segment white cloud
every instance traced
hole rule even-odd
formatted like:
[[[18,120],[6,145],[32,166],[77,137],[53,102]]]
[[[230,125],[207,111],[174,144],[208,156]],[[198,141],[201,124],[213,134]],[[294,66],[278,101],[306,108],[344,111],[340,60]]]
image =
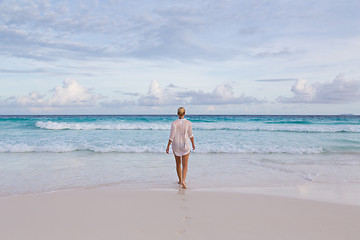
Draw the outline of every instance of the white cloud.
[[[210,106],[206,109],[209,111],[214,111],[215,109],[215,107],[214,106]]]
[[[34,107],[43,106],[44,104],[44,96],[37,92],[31,92],[26,96],[19,96],[17,97],[13,96],[6,99],[5,98],[5,102],[13,106],[30,106]]]
[[[116,109],[122,107],[132,107],[137,105],[137,102],[133,101],[123,100],[113,100],[109,101],[103,101],[99,103],[102,107],[113,109]]]
[[[147,95],[140,97],[139,101],[138,99],[139,104],[145,106],[164,105],[165,102],[164,101],[162,89],[160,88],[160,84],[155,80],[153,80],[150,85]]]
[[[62,59],[130,57],[185,60],[217,60],[232,59],[237,56],[252,55],[275,57],[291,55],[297,48],[287,41],[281,42],[285,39],[297,39],[301,36],[300,42],[310,35],[313,40],[320,34],[320,44],[324,42],[321,37],[325,35],[327,40],[341,36],[356,35],[353,29],[358,26],[359,18],[356,12],[359,3],[355,0],[348,1],[339,8],[339,1],[319,0],[313,8],[308,7],[311,1],[271,1],[265,3],[261,1],[204,1],[198,0],[190,1],[174,1],[167,4],[157,1],[85,1],[69,1],[18,0],[14,1],[0,1],[0,16],[2,24],[0,31],[0,48],[2,55],[46,61]],[[264,49],[260,48],[264,45],[269,45]],[[253,49],[258,49],[251,55]]]
[[[164,4],[154,1],[135,3],[131,1],[101,1],[101,4],[90,1],[84,3],[76,1],[50,1],[35,0],[31,1],[0,1],[0,15],[4,28],[0,30],[0,44],[7,47],[0,48],[5,54],[17,57],[34,59],[46,61],[62,58],[107,57],[124,57],[159,58],[187,60],[196,59],[218,60],[231,58],[240,53],[238,41],[244,39],[239,34],[239,28],[258,29],[257,21],[261,20],[257,10],[251,15],[247,9],[268,8],[257,3],[206,1],[177,1],[170,4]],[[245,20],[253,24],[243,24]],[[259,36],[260,40],[265,39]],[[277,4],[271,6],[275,8]]]
[[[259,82],[269,82],[267,83],[274,82],[286,82],[290,81],[292,82],[298,80],[295,78],[278,78],[274,79],[259,79],[254,81]]]
[[[256,57],[279,57],[288,56],[292,54],[293,52],[287,48],[283,48],[283,49],[275,51],[260,51],[253,54]]]
[[[89,89],[82,86],[74,80],[68,79],[63,81],[63,85],[55,87],[51,92],[51,96],[43,95],[37,92],[32,92],[25,96],[12,96],[0,101],[0,105],[5,107],[26,108],[31,111],[42,112],[56,111],[62,109],[85,109],[97,107],[109,108],[113,108],[129,106],[135,106],[154,107],[191,104],[194,105],[211,105],[209,109],[214,109],[214,105],[242,104],[259,103],[265,102],[252,97],[245,96],[243,93],[241,96],[235,96],[231,85],[218,85],[212,92],[205,92],[201,90],[178,90],[178,88],[170,88],[162,89],[158,81],[154,80],[150,84],[148,93],[136,99],[131,100],[123,99],[122,100],[112,99],[104,100],[100,102],[98,101],[101,96],[95,94]]]
[[[91,106],[95,105],[97,100],[101,97],[92,93],[90,89],[84,87],[79,84],[74,80],[68,79],[63,81],[63,86],[55,87],[52,91],[53,94],[49,97],[48,97],[37,92],[32,92],[25,96],[12,96],[7,98],[2,101],[1,105],[6,106],[22,107],[35,108],[47,108],[45,109],[53,108],[72,107]]]
[[[288,103],[315,103],[334,104],[349,103],[356,102],[360,100],[360,81],[352,79],[347,79],[344,74],[339,74],[332,82],[318,83],[314,84],[310,84],[304,79],[298,79],[292,87],[291,91],[294,93],[294,97],[285,97],[281,96],[277,98],[277,102]]]
[[[161,88],[159,83],[155,80],[153,80],[150,85],[148,93],[144,96],[139,99],[138,104],[144,106],[172,105],[186,104],[201,105],[210,105],[233,104],[241,104],[258,103],[262,103],[266,101],[262,100],[259,100],[253,97],[248,97],[243,94],[240,97],[234,96],[233,90],[231,85],[225,84],[219,85],[211,92],[205,92],[201,90],[193,91],[195,90],[181,91],[163,91]]]
[[[298,100],[303,101],[310,101],[313,99],[314,99],[316,91],[314,86],[308,85],[306,79],[298,79],[295,84],[292,88],[291,91],[294,92],[295,95]]]
[[[60,86],[56,87],[53,91],[53,96],[49,99],[48,104],[51,106],[64,106],[85,105],[94,105],[99,96],[95,95],[88,89],[78,84],[75,80],[69,79],[68,79],[63,82],[63,86],[61,88]]]
[[[177,92],[169,91],[164,91],[156,80],[153,80],[150,85],[148,92],[145,96],[140,97],[138,101],[139,105],[144,106],[152,106],[167,105],[180,104],[184,104],[186,101],[186,99],[181,97],[182,96],[178,96]]]
[[[205,105],[209,104],[209,105],[232,104],[241,104],[258,103],[262,103],[266,100],[260,100],[254,97],[249,97],[244,94],[238,97],[234,96],[233,90],[231,85],[226,84],[226,85],[222,84],[217,86],[212,92],[205,92],[201,90],[195,91],[191,91],[183,92],[184,96],[190,97],[190,103],[197,105]]]

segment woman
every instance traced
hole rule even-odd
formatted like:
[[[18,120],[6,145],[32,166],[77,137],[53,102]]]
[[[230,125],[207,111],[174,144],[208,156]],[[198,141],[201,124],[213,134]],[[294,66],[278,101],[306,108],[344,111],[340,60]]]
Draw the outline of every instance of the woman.
[[[176,163],[176,169],[179,180],[178,184],[181,184],[184,189],[186,189],[185,181],[188,167],[188,161],[191,148],[190,143],[188,139],[189,138],[191,142],[193,150],[195,150],[195,146],[194,141],[191,121],[184,119],[185,113],[185,109],[181,106],[178,110],[178,119],[172,122],[170,135],[168,143],[166,150],[166,153],[169,153],[169,148],[172,143],[172,149],[175,157]],[[180,168],[182,164],[182,169]]]

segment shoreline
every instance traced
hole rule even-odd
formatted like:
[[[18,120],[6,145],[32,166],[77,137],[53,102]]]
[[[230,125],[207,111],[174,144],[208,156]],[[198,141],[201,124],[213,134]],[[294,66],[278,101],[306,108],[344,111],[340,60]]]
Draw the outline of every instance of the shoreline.
[[[112,186],[107,187],[55,192],[29,196],[20,196],[0,200],[0,239],[9,239],[131,239],[217,239],[221,238],[230,239],[271,239],[324,239],[328,240],[337,239],[356,240],[360,238],[360,206],[341,204],[280,196],[272,196],[263,194],[219,191],[207,191],[203,189],[186,190],[174,189],[131,190]]]
[[[13,195],[36,194],[46,191],[55,191],[71,189],[78,189],[118,185],[125,188],[176,188],[176,179],[175,164],[172,156],[164,154],[150,153],[106,153],[70,152],[68,153],[18,153],[0,154],[0,160],[7,171],[2,172],[0,179],[0,198]],[[360,185],[359,170],[360,170],[359,159],[357,155],[317,154],[313,155],[299,154],[293,155],[275,154],[201,154],[194,153],[189,161],[189,169],[187,181],[190,187],[196,189],[228,189],[267,189],[278,186],[303,186],[307,188],[311,186],[331,186],[336,183],[339,187]]]
[[[115,191],[120,191],[169,192],[177,191],[181,190],[195,192],[223,193],[246,194],[251,194],[265,196],[281,197],[300,200],[305,200],[345,205],[360,206],[360,183],[309,183],[296,185],[278,186],[265,186],[219,187],[198,187],[194,188],[188,183],[188,189],[182,189],[178,184],[174,182],[173,187],[145,187],[139,184],[107,184],[95,186],[91,186],[56,190],[32,193],[27,193],[5,196],[0,196],[0,200],[27,197],[33,197],[45,195],[81,191],[95,191],[105,189],[112,189]]]
[[[360,206],[360,183],[308,183],[306,184],[295,185],[285,186],[273,186],[251,187],[220,188],[208,188],[198,189],[195,191],[222,192],[236,193],[245,194],[253,194],[265,196],[269,196],[289,198],[293,199],[315,201],[319,202],[339,204],[343,205]]]

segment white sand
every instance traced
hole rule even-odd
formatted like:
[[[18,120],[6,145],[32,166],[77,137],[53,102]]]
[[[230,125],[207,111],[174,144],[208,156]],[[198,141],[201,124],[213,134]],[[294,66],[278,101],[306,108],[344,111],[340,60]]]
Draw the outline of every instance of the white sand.
[[[61,239],[65,240],[78,239],[86,240],[95,239],[157,239],[241,239],[306,240],[310,239],[339,240],[360,240],[360,206],[339,204],[274,196],[228,192],[181,190],[158,191],[150,190],[125,190],[114,187],[106,188],[68,191],[44,194],[33,196],[23,196],[0,199],[0,240],[20,240],[24,239],[49,240]]]

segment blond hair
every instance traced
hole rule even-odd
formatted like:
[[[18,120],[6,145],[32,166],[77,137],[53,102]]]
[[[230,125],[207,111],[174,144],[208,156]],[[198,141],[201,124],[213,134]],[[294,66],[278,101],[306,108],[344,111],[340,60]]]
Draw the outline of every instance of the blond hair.
[[[184,116],[185,114],[185,108],[183,107],[179,107],[178,110],[177,114],[180,116]]]

